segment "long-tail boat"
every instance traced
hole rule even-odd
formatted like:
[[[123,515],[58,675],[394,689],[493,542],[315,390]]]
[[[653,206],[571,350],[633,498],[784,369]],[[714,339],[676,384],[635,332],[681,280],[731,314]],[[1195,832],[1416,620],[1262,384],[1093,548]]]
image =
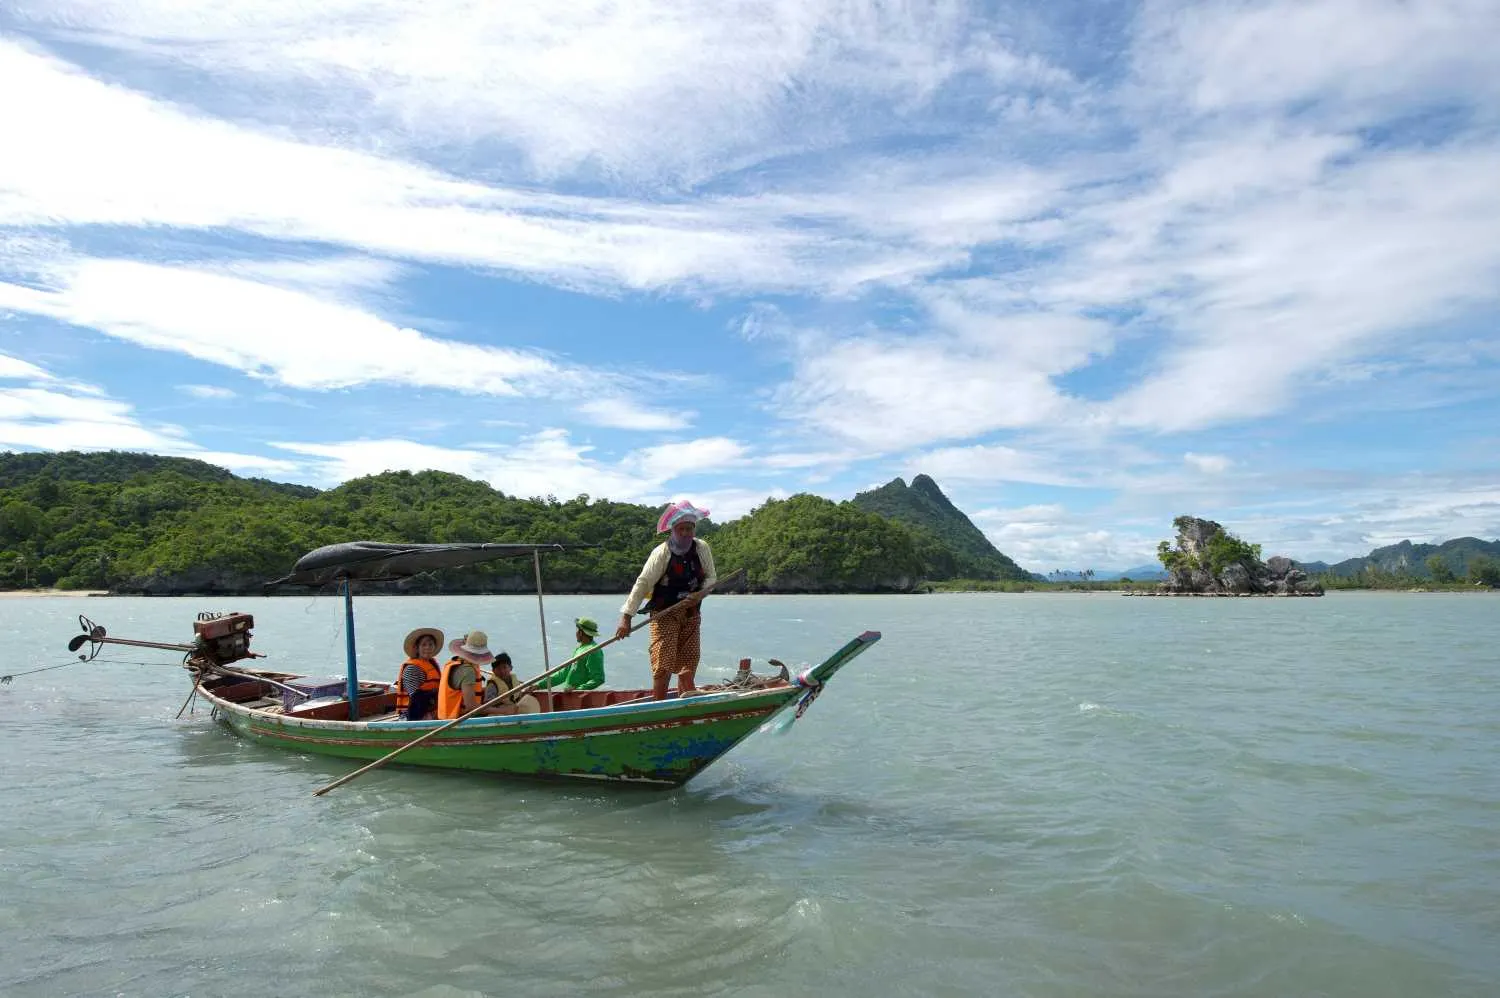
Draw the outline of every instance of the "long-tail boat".
[[[355,542],[321,547],[300,558],[291,573],[267,586],[340,587],[345,602],[346,676],[337,686],[309,682],[303,675],[238,665],[261,656],[249,650],[254,621],[249,614],[199,614],[192,643],[175,644],[116,638],[86,618],[79,618],[84,631],[68,645],[75,653],[88,642],[90,658],[106,643],[182,651],[195,695],[210,704],[214,717],[239,734],[269,746],[360,760],[376,760],[421,739],[398,757],[401,764],[538,778],[607,781],[673,787],[686,783],[748,735],[778,718],[776,727],[802,716],[833,675],[881,638],[870,630],[852,639],[819,664],[792,675],[779,661],[780,675],[759,677],[741,667],[734,679],[689,695],[654,701],[650,689],[542,693],[539,712],[466,718],[463,722],[401,719],[395,712],[395,693],[388,683],[360,681],[356,665],[353,591],[355,583],[396,581],[429,572],[503,558],[532,556],[540,609],[542,552],[563,550],[552,544],[398,544]]]

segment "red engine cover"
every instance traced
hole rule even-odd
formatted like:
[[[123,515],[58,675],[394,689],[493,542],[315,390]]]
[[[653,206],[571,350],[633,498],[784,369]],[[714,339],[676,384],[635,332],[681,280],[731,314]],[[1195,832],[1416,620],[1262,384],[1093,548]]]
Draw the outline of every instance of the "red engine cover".
[[[250,630],[254,626],[253,615],[242,613],[231,613],[213,620],[199,620],[194,622],[194,634],[207,640],[211,640]]]

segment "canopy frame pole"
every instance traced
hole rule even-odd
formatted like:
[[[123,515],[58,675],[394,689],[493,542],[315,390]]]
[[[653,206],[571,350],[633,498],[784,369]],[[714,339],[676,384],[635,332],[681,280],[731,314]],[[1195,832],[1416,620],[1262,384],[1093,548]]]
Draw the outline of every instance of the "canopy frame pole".
[[[534,573],[537,593],[544,667],[544,672],[550,670],[550,666],[547,635],[545,614],[543,602],[543,592],[539,550],[533,550]]]
[[[346,576],[343,581],[346,641],[346,694],[349,704],[349,721],[359,721],[359,692],[352,592],[352,581]]]

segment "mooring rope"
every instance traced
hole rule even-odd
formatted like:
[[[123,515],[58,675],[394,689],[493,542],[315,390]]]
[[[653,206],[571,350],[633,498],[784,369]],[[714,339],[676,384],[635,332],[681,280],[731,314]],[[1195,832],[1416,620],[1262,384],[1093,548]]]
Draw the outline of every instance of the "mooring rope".
[[[0,675],[0,685],[8,685],[16,678],[22,677],[65,667],[72,665],[79,664],[76,660],[48,666],[12,674]]]
[[[15,679],[78,664],[84,664],[82,660],[71,660],[61,663],[15,673],[0,675],[0,685],[8,685]],[[160,665],[160,661],[125,660],[98,658],[87,661],[94,663],[125,665],[151,666]]]

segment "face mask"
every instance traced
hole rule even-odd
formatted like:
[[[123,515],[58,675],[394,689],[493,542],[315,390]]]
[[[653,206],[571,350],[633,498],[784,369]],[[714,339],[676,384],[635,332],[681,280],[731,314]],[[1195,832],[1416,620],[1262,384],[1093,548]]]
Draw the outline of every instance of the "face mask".
[[[678,536],[675,532],[669,535],[668,540],[669,551],[673,554],[679,556],[685,555],[692,548],[694,541],[694,535],[689,535],[680,542]]]

